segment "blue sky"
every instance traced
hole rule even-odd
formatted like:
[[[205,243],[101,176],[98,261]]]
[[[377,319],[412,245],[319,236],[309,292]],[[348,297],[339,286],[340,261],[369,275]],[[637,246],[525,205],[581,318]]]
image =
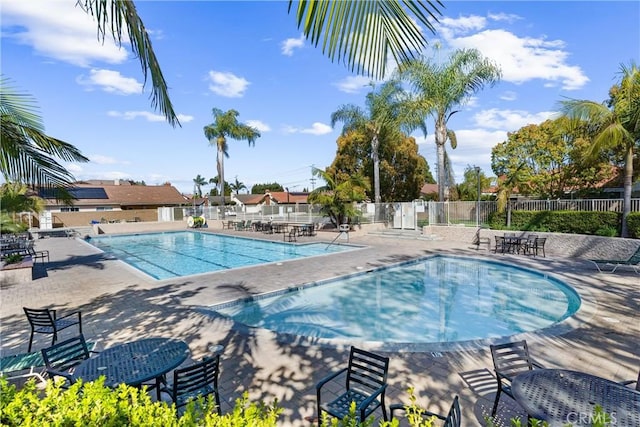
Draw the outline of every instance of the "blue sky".
[[[334,63],[303,38],[285,1],[234,2],[214,1],[137,1],[137,8],[150,34],[182,126],[173,129],[152,106],[139,63],[126,46],[119,50],[108,37],[104,44],[97,42],[96,24],[70,0],[1,0],[1,50],[2,74],[36,98],[48,134],[77,146],[92,162],[66,165],[77,179],[143,179],[148,185],[169,182],[185,193],[193,192],[193,178],[199,174],[208,179],[216,175],[216,152],[203,135],[203,127],[212,122],[211,108],[238,110],[239,120],[260,129],[262,135],[251,148],[246,141],[229,141],[229,158],[225,159],[225,180],[237,179],[249,187],[255,183],[277,182],[295,192],[312,186],[311,166],[324,168],[332,162],[341,128],[330,128],[330,114],[344,104],[362,105],[371,80],[351,73],[342,63]],[[508,133],[530,123],[540,123],[554,114],[562,97],[603,101],[617,79],[620,63],[640,62],[640,2],[636,1],[501,1],[446,1],[436,36],[426,33],[431,43],[442,43],[441,55],[454,48],[477,48],[502,68],[502,82],[475,95],[448,123],[458,136],[458,149],[449,151],[459,183],[466,165],[478,165],[491,176],[491,148],[506,139]],[[432,119],[427,120],[429,136],[414,135],[435,177],[435,151]]]

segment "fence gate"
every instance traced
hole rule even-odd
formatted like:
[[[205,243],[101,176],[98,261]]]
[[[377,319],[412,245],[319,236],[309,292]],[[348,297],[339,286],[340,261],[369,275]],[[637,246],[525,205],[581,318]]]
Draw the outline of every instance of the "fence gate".
[[[394,229],[409,229],[414,230],[416,227],[416,220],[415,207],[413,202],[403,202],[399,203],[393,203],[393,220],[392,224]]]

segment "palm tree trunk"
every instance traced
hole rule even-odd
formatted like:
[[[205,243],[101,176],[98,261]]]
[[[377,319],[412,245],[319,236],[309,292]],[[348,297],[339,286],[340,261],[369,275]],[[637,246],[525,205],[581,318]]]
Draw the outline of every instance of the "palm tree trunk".
[[[629,144],[629,146],[625,157],[624,176],[623,210],[621,229],[621,237],[626,238],[628,235],[627,218],[630,212],[631,204],[632,183],[633,171],[633,158],[634,160],[633,144]]]
[[[377,204],[381,204],[380,185],[379,157],[378,148],[379,150],[379,143],[378,136],[374,135],[371,143],[372,149],[373,170],[374,178],[374,202]]]
[[[224,207],[225,203],[224,186],[224,153],[222,144],[218,143],[217,146],[217,163],[219,182],[218,181],[220,196],[220,205],[222,209],[222,215],[224,218]]]
[[[437,148],[437,171],[438,193],[439,201],[441,202],[445,201],[445,190],[446,186],[445,167],[445,144],[447,136],[445,122],[437,119],[435,129],[435,141]]]

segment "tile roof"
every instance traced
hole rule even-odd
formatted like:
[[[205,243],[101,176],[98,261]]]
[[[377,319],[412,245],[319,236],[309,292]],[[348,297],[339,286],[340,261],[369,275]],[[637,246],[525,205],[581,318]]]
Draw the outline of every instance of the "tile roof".
[[[74,201],[74,205],[109,205],[132,206],[159,206],[182,205],[188,203],[180,192],[174,187],[170,185],[151,186],[135,185],[102,185],[76,184],[73,188],[84,189],[98,189],[103,188],[108,198],[80,198]],[[54,199],[47,199],[47,205],[59,205]]]

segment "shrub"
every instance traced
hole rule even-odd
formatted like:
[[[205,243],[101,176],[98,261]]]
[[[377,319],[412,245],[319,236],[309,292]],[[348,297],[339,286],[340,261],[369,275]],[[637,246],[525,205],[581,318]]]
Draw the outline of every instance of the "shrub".
[[[640,212],[631,212],[627,217],[627,224],[629,237],[636,238],[640,239]]]

